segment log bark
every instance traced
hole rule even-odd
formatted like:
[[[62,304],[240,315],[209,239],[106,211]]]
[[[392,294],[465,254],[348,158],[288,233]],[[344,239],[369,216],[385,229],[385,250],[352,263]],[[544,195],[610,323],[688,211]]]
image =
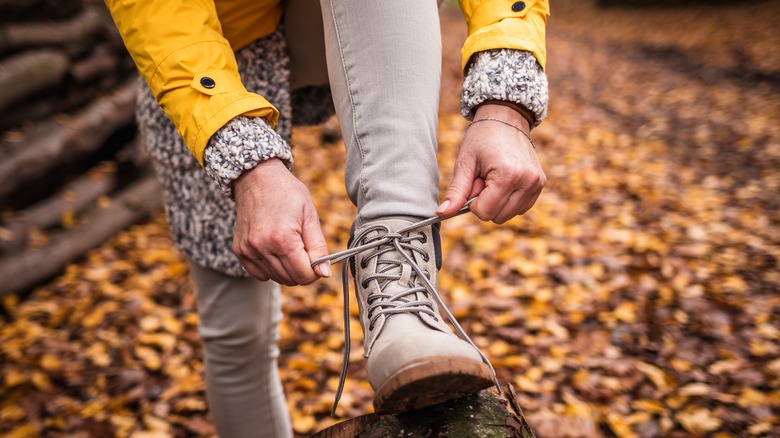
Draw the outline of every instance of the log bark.
[[[336,424],[313,435],[312,438],[344,438],[348,437],[379,438],[398,436],[415,438],[430,437],[511,437],[534,438],[533,432],[524,417],[516,399],[513,389],[510,384],[501,396],[493,389],[466,396],[432,407],[395,414],[368,414]]]
[[[85,42],[98,33],[104,28],[106,20],[96,8],[88,8],[70,20],[58,22],[28,23],[12,24],[4,26],[0,31],[0,53],[18,49],[42,46],[54,46],[59,47],[77,45]]]
[[[0,200],[4,199],[18,189],[28,184],[33,184],[46,173],[59,164],[74,160],[97,151],[110,136],[119,129],[133,123],[137,89],[135,80],[131,80],[111,95],[101,98],[66,122],[55,122],[41,125],[36,133],[31,134],[32,141],[12,155],[0,162]]]
[[[107,196],[124,185],[148,169],[149,161],[147,154],[142,152],[135,140],[118,151],[113,161],[97,166],[66,185],[63,189],[43,200],[30,206],[0,226],[5,229],[0,240],[0,255],[7,254],[22,249],[27,241],[30,233],[34,230],[42,231],[61,225],[65,214],[78,215],[93,206],[100,197]]]
[[[119,64],[119,59],[116,53],[107,45],[102,45],[95,49],[88,58],[77,62],[72,65],[69,71],[70,77],[78,84],[83,84],[99,76],[107,75],[116,70]]]
[[[8,254],[23,247],[27,240],[28,234],[34,230],[46,230],[62,223],[62,218],[67,214],[79,214],[95,203],[102,196],[106,196],[117,187],[117,178],[113,175],[92,175],[88,174],[71,182],[60,192],[26,209],[17,217],[3,224],[8,238],[0,241],[0,254]]]
[[[22,292],[58,274],[65,265],[77,259],[88,251],[100,245],[112,236],[129,226],[144,219],[159,208],[161,204],[161,190],[155,176],[147,176],[122,191],[106,208],[96,208],[92,213],[89,220],[54,238],[45,247],[28,250],[22,253],[6,257],[0,261],[0,297],[8,294]]]
[[[68,69],[68,57],[63,53],[54,50],[42,49],[9,57],[0,62],[0,111],[4,110],[28,96],[57,84],[66,73]]]

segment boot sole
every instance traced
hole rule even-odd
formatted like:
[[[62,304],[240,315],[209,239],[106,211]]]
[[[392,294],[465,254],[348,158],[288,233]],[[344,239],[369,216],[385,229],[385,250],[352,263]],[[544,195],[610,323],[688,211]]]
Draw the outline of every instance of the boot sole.
[[[374,398],[374,407],[377,412],[400,412],[430,406],[460,397],[466,394],[474,393],[493,385],[494,381],[489,367],[483,363],[461,357],[434,357],[413,362],[394,373],[377,391]]]

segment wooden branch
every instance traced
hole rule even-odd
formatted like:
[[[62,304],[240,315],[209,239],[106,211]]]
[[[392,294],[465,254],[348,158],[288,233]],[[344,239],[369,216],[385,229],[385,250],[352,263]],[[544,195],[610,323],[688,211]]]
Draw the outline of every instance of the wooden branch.
[[[395,436],[411,437],[415,438],[447,436],[480,437],[513,437],[534,438],[533,432],[523,416],[515,397],[514,391],[510,385],[500,396],[494,389],[482,391],[480,393],[466,396],[432,407],[395,414],[368,414],[338,423],[311,436],[311,438],[342,438],[359,436],[363,438],[381,438]]]
[[[0,28],[0,53],[21,48],[27,48],[41,46],[51,46],[62,47],[85,42],[104,28],[106,20],[96,8],[87,8],[80,14],[69,20],[61,22],[29,23],[12,24]]]
[[[67,264],[74,261],[90,250],[100,245],[109,238],[127,227],[144,219],[159,208],[161,204],[161,190],[155,176],[148,176],[126,188],[105,208],[96,208],[90,216],[90,220],[52,239],[49,244],[42,248],[30,249],[20,254],[10,255],[0,260],[0,296],[24,291],[56,275]]]
[[[56,165],[74,160],[99,150],[108,137],[120,128],[131,124],[134,119],[134,109],[137,90],[135,81],[131,80],[111,95],[101,98],[66,122],[58,122],[43,124],[38,127],[38,131],[29,136],[34,139],[15,153],[0,162],[0,200],[6,198],[17,189],[29,184],[33,184]]]
[[[66,55],[58,51],[43,49],[17,55],[4,59],[0,65],[0,111],[10,107],[23,98],[57,84],[67,71],[69,61]]]
[[[96,77],[109,74],[115,70],[119,64],[119,58],[110,47],[106,45],[102,45],[93,51],[89,57],[75,63],[70,67],[69,72],[70,77],[78,84],[82,84]]]
[[[91,172],[66,185],[63,190],[26,209],[17,217],[16,217],[1,226],[7,230],[3,233],[6,240],[0,240],[0,254],[8,254],[23,247],[30,232],[34,230],[42,231],[61,224],[63,217],[67,214],[79,214],[95,203],[101,196],[105,196],[115,189],[117,182],[114,174]]]
[[[113,161],[102,163],[66,185],[62,189],[43,200],[27,208],[11,219],[0,225],[4,230],[0,239],[0,256],[23,248],[28,239],[30,232],[46,230],[62,224],[64,217],[68,214],[77,215],[87,210],[101,197],[106,196],[126,184],[132,179],[149,168],[149,156],[133,141],[118,151]]]

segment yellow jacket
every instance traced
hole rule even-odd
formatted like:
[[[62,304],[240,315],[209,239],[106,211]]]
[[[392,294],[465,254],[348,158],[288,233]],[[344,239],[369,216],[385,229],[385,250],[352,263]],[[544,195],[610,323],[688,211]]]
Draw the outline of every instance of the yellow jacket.
[[[262,117],[274,125],[278,118],[278,110],[263,97],[246,90],[239,77],[234,52],[255,40],[273,33],[280,21],[283,13],[281,0],[105,0],[120,33],[142,76],[146,79],[154,96],[174,123],[191,152],[203,165],[203,152],[211,136],[234,117],[241,115]],[[464,69],[475,52],[501,48],[526,50],[533,53],[543,68],[546,60],[545,30],[549,7],[547,0],[460,0],[460,6],[468,23],[469,35],[462,48],[462,65]]]

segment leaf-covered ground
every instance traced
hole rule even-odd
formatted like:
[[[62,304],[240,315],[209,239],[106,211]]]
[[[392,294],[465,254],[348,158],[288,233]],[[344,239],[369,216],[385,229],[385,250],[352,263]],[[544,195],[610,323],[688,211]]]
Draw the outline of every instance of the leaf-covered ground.
[[[548,36],[552,104],[549,118],[534,134],[550,182],[533,211],[502,226],[482,223],[469,215],[450,220],[443,225],[445,268],[441,275],[442,290],[459,320],[496,365],[501,379],[516,386],[525,415],[541,437],[780,436],[780,100],[780,46],[776,25],[780,20],[778,2],[752,2],[657,9],[596,9],[579,1],[555,1]],[[7,320],[0,324],[0,432],[12,436],[207,436],[213,433],[205,403],[197,319],[187,265],[170,244],[162,217],[121,234],[24,300],[6,299]],[[328,415],[338,375],[343,347],[339,279],[284,290],[281,371],[296,433],[305,435],[335,422]],[[331,126],[296,131],[296,174],[310,186],[332,251],[344,248],[354,209],[344,195],[342,177],[343,153]],[[440,133],[441,180],[446,183],[466,122],[457,114],[458,48],[466,28],[450,10],[443,15],[445,64]],[[338,412],[342,418],[369,412],[372,392],[365,380],[359,325],[354,317],[350,377]]]

